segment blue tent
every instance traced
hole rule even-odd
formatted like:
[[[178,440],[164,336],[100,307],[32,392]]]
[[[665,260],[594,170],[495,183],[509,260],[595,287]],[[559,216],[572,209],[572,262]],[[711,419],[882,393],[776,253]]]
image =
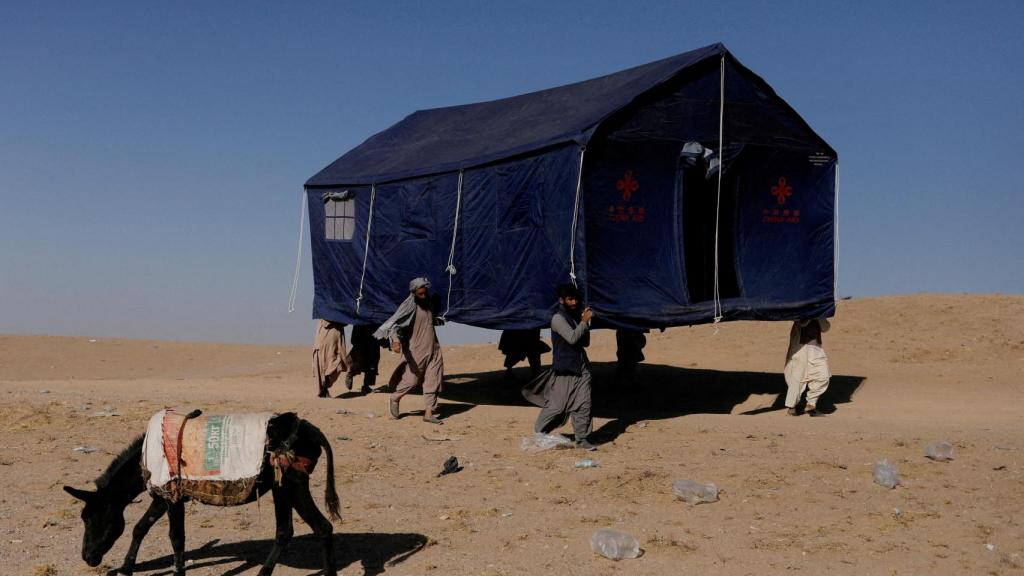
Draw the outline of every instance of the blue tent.
[[[442,300],[442,309],[449,320],[479,327],[506,329],[547,326],[556,303],[555,286],[575,281],[598,316],[610,326],[663,327],[726,320],[783,320],[834,314],[837,153],[759,77],[737,61],[721,44],[717,44],[595,79],[500,100],[415,112],[345,154],[306,181],[315,285],[313,317],[358,324],[383,322],[404,297],[409,279],[427,275]]]

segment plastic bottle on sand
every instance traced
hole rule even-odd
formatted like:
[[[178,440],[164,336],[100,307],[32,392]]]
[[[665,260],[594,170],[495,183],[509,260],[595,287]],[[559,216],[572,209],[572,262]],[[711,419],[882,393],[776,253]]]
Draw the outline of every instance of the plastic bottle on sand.
[[[948,461],[953,459],[953,447],[951,443],[945,442],[946,441],[927,445],[925,449],[925,456],[936,461]]]
[[[591,538],[591,545],[594,552],[612,560],[616,560],[637,558],[640,552],[639,541],[631,535],[613,530],[607,529],[602,529],[595,532]]]
[[[884,487],[891,489],[900,484],[900,478],[897,471],[887,459],[883,459],[876,462],[873,471],[874,481]]]
[[[718,488],[714,483],[704,484],[690,480],[678,480],[673,483],[673,492],[676,497],[692,504],[707,503],[718,501]]]

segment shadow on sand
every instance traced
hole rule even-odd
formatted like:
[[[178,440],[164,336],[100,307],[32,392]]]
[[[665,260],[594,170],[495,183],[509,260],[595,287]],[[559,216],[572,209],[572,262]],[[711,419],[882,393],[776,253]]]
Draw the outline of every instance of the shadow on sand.
[[[424,535],[412,533],[389,534],[385,533],[336,533],[334,537],[338,572],[355,563],[359,563],[366,575],[380,575],[388,568],[400,564],[426,546],[428,539]],[[234,576],[262,566],[273,544],[273,539],[249,541],[221,544],[219,540],[213,540],[194,550],[186,549],[185,556],[189,570],[220,565],[224,566],[223,576]],[[320,544],[312,534],[303,534],[294,537],[279,559],[278,565],[319,573],[322,569]],[[135,574],[145,573],[155,576],[165,576],[173,574],[173,555],[168,555],[155,559],[138,563],[135,568]],[[118,572],[110,571],[107,576],[112,576]]]
[[[657,364],[644,364],[640,366],[637,379],[641,384],[625,387],[615,385],[615,362],[592,364],[594,417],[613,419],[594,432],[592,438],[600,442],[612,441],[632,424],[644,420],[665,419],[692,414],[732,414],[736,406],[746,403],[753,396],[765,397],[759,406],[738,414],[751,415],[783,409],[786,391],[784,376],[780,373],[726,371],[684,368]],[[520,368],[516,373],[518,381],[508,381],[503,370],[495,371],[446,375],[442,398],[472,405],[494,405],[529,406],[520,393],[520,387],[530,379],[528,371]],[[837,404],[848,404],[867,378],[859,376],[834,375],[825,394],[817,407],[826,414],[834,412]],[[449,410],[454,407],[449,405],[442,408]]]

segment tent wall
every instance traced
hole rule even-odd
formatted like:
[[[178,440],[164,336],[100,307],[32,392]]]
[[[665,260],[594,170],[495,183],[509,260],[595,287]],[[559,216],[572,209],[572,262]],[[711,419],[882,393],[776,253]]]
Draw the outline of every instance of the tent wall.
[[[749,319],[773,320],[815,316],[830,316],[834,311],[834,197],[835,161],[801,150],[751,146],[744,150],[732,173],[739,182],[736,219],[736,261],[742,296],[727,306],[733,316]]]
[[[523,328],[547,325],[555,304],[554,286],[570,280],[570,244],[580,148],[570,145],[464,172],[459,222],[454,251],[450,320],[482,327]],[[323,190],[310,190],[309,198],[315,285],[314,316],[350,323],[383,322],[407,294],[407,282],[417,276],[427,276],[447,307],[449,274],[445,271],[451,247],[458,192],[458,173],[447,174],[377,185],[361,305],[357,312],[353,295],[359,291],[370,202],[370,187],[335,188],[354,191],[356,228],[351,242],[325,239]],[[582,262],[586,255],[582,223],[576,233],[577,262]],[[585,282],[586,272],[581,266],[576,272],[580,282]]]
[[[307,195],[313,276],[314,282],[313,317],[346,322],[355,306],[355,297],[358,293],[363,250],[362,241],[365,237],[370,201],[370,187],[343,188],[307,190]],[[351,241],[327,240],[325,231],[327,203],[321,195],[348,189],[353,193],[355,230]]]
[[[579,147],[569,145],[506,163],[466,172],[464,216],[459,234],[462,253],[456,255],[457,284],[452,293],[453,320],[478,326],[498,328],[529,328],[547,325],[554,310],[555,286],[569,281],[573,213],[579,162]],[[576,231],[576,262],[583,262],[586,254],[582,223]],[[581,267],[576,270],[580,282],[586,282],[585,270]]]
[[[835,171],[836,154],[786,102],[782,99],[759,77],[728,56],[725,77],[726,94],[725,123],[726,145],[735,147],[735,158],[725,163],[728,180],[735,183],[735,199],[733,255],[740,296],[723,302],[725,319],[778,320],[830,316],[834,314]]]

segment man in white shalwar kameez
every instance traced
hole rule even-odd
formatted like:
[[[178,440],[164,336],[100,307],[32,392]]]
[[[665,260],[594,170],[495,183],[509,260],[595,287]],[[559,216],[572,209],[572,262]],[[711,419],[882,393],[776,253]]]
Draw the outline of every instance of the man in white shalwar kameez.
[[[825,319],[794,321],[790,334],[790,339],[784,373],[788,389],[785,402],[789,414],[794,416],[798,415],[796,407],[806,390],[806,413],[811,417],[824,415],[817,409],[818,400],[827,389],[831,375],[827,356],[822,346],[822,333],[829,331],[830,323]]]

